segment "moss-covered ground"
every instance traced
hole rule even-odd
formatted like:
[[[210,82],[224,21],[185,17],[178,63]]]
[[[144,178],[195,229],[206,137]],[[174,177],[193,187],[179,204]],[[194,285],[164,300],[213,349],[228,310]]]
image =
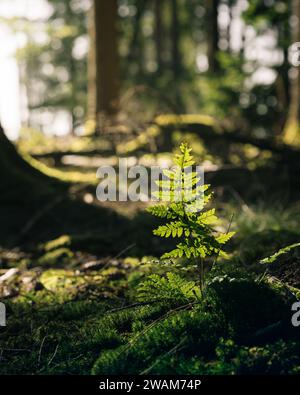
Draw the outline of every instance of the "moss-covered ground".
[[[86,237],[82,239],[65,235],[46,243],[42,243],[30,251],[10,250],[1,250],[1,274],[11,273],[10,277],[0,283],[1,299],[7,306],[7,327],[0,328],[0,373],[5,374],[54,374],[173,373],[179,374],[300,373],[300,354],[299,329],[291,326],[291,305],[299,296],[299,248],[296,244],[291,250],[274,257],[271,263],[259,262],[264,258],[281,247],[296,240],[299,235],[296,230],[277,229],[278,224],[259,231],[250,231],[241,214],[235,223],[244,233],[240,233],[230,247],[230,260],[221,262],[210,276],[204,298],[200,303],[165,302],[142,304],[136,297],[138,284],[148,273],[158,273],[163,276],[169,269],[150,256],[133,256],[129,251],[114,257],[102,252],[95,239]],[[279,322],[279,327],[273,331],[266,329]],[[187,272],[187,277],[192,278],[193,273]],[[271,212],[269,220],[273,220]]]

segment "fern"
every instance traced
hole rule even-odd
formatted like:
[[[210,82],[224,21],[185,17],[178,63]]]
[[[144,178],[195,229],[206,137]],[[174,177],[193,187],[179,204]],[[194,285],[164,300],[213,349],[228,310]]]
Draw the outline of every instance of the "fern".
[[[177,238],[179,241],[175,249],[164,254],[160,259],[169,260],[185,257],[192,264],[196,262],[200,272],[200,286],[202,291],[204,280],[203,259],[215,255],[215,256],[224,255],[223,247],[231,238],[235,232],[217,233],[212,226],[219,221],[214,209],[203,211],[213,195],[209,191],[209,185],[199,185],[200,178],[197,172],[193,171],[188,171],[196,164],[187,143],[180,146],[180,154],[175,156],[174,162],[175,167],[170,170],[164,170],[164,175],[166,179],[157,181],[159,190],[153,194],[157,198],[164,201],[169,200],[164,204],[159,204],[148,209],[153,215],[168,221],[153,231],[154,235],[165,238]]]
[[[275,262],[276,262],[277,259],[283,255],[287,254],[291,251],[295,250],[300,247],[300,243],[295,243],[297,244],[293,244],[280,249],[279,251],[272,255],[266,258],[261,260],[260,263],[265,264],[271,264]]]
[[[175,302],[188,303],[198,299],[199,297],[199,289],[196,283],[192,281],[188,281],[184,279],[177,274],[170,272],[166,274],[166,277],[162,277],[156,274],[151,275],[139,286],[138,291],[138,296],[139,300],[144,302],[153,301],[161,302],[165,303],[169,301]]]

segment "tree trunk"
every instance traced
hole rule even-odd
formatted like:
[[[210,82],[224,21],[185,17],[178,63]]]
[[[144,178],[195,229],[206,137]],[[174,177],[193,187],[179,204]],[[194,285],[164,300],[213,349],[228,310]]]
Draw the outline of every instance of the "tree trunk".
[[[17,151],[13,144],[7,138],[1,125],[0,126],[0,172],[1,176],[6,178],[10,176],[12,172],[18,171],[19,173],[27,172],[33,173],[33,170],[26,161],[24,161]],[[0,183],[3,185],[3,182]]]
[[[0,197],[4,193],[9,192],[8,189],[13,186],[15,190],[22,184],[26,184],[28,181],[28,191],[30,191],[30,185],[34,182],[45,180],[49,180],[49,178],[43,174],[33,167],[21,157],[12,143],[8,140],[0,123],[0,175],[1,179],[0,188]],[[18,197],[21,199],[24,197],[20,196]]]
[[[292,144],[300,144],[300,66],[293,68],[292,78],[290,76],[290,102],[287,121],[284,133],[284,139],[285,143]],[[294,20],[294,24],[292,30],[292,37],[293,43],[300,42],[300,0],[292,0],[292,15]]]
[[[138,76],[142,76],[144,73],[144,59],[142,33],[142,20],[147,4],[147,0],[140,1],[142,2],[137,2],[136,7],[136,13],[134,22],[133,33],[131,42],[130,47],[130,52],[129,56],[130,60],[137,64],[137,72]]]
[[[162,10],[163,0],[155,0],[155,43],[156,51],[157,71],[160,73],[163,67],[163,31],[162,14]]]
[[[207,53],[209,69],[209,72],[214,73],[218,72],[219,68],[219,65],[217,57],[218,49],[219,34],[218,23],[218,12],[219,0],[206,0],[207,19],[206,24],[207,22]]]
[[[172,67],[174,75],[174,76],[178,76],[181,70],[181,66],[180,51],[179,49],[180,45],[180,27],[178,15],[178,1],[176,0],[171,0],[172,18]]]
[[[110,117],[116,113],[118,108],[119,88],[118,75],[119,77],[118,52],[117,27],[117,0],[94,0],[90,16],[89,30],[90,34],[91,42],[89,58],[89,97],[88,101],[89,109],[89,118],[96,122],[96,128],[98,131],[101,127],[101,119],[104,117]]]

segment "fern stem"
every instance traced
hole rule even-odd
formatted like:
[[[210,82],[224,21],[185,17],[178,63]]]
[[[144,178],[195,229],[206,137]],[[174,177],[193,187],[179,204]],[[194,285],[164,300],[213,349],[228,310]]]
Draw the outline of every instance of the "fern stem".
[[[199,277],[199,285],[201,296],[202,299],[203,297],[203,284],[204,286],[203,279],[203,259],[201,258],[200,260],[196,260],[196,258],[194,258],[196,264],[198,269]]]
[[[204,282],[204,263],[203,258],[200,258],[201,278],[200,277],[201,285],[201,292],[203,298]]]

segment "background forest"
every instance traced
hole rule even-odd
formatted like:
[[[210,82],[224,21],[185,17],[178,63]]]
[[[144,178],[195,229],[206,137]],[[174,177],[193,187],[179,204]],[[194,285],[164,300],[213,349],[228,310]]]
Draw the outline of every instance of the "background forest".
[[[300,103],[300,0],[0,0],[0,84],[2,88],[0,94],[0,300],[6,307],[7,326],[0,326],[0,374],[300,374],[299,325],[291,319],[300,295],[300,207],[299,203]],[[130,165],[167,167],[177,163],[181,172],[192,162],[204,167],[204,204],[200,213],[184,211],[185,202],[154,207],[150,201],[126,201],[100,202],[97,198],[97,168],[110,165],[118,171],[118,158],[127,158]],[[196,178],[192,175],[188,188],[196,189]],[[178,173],[167,173],[175,183]]]

